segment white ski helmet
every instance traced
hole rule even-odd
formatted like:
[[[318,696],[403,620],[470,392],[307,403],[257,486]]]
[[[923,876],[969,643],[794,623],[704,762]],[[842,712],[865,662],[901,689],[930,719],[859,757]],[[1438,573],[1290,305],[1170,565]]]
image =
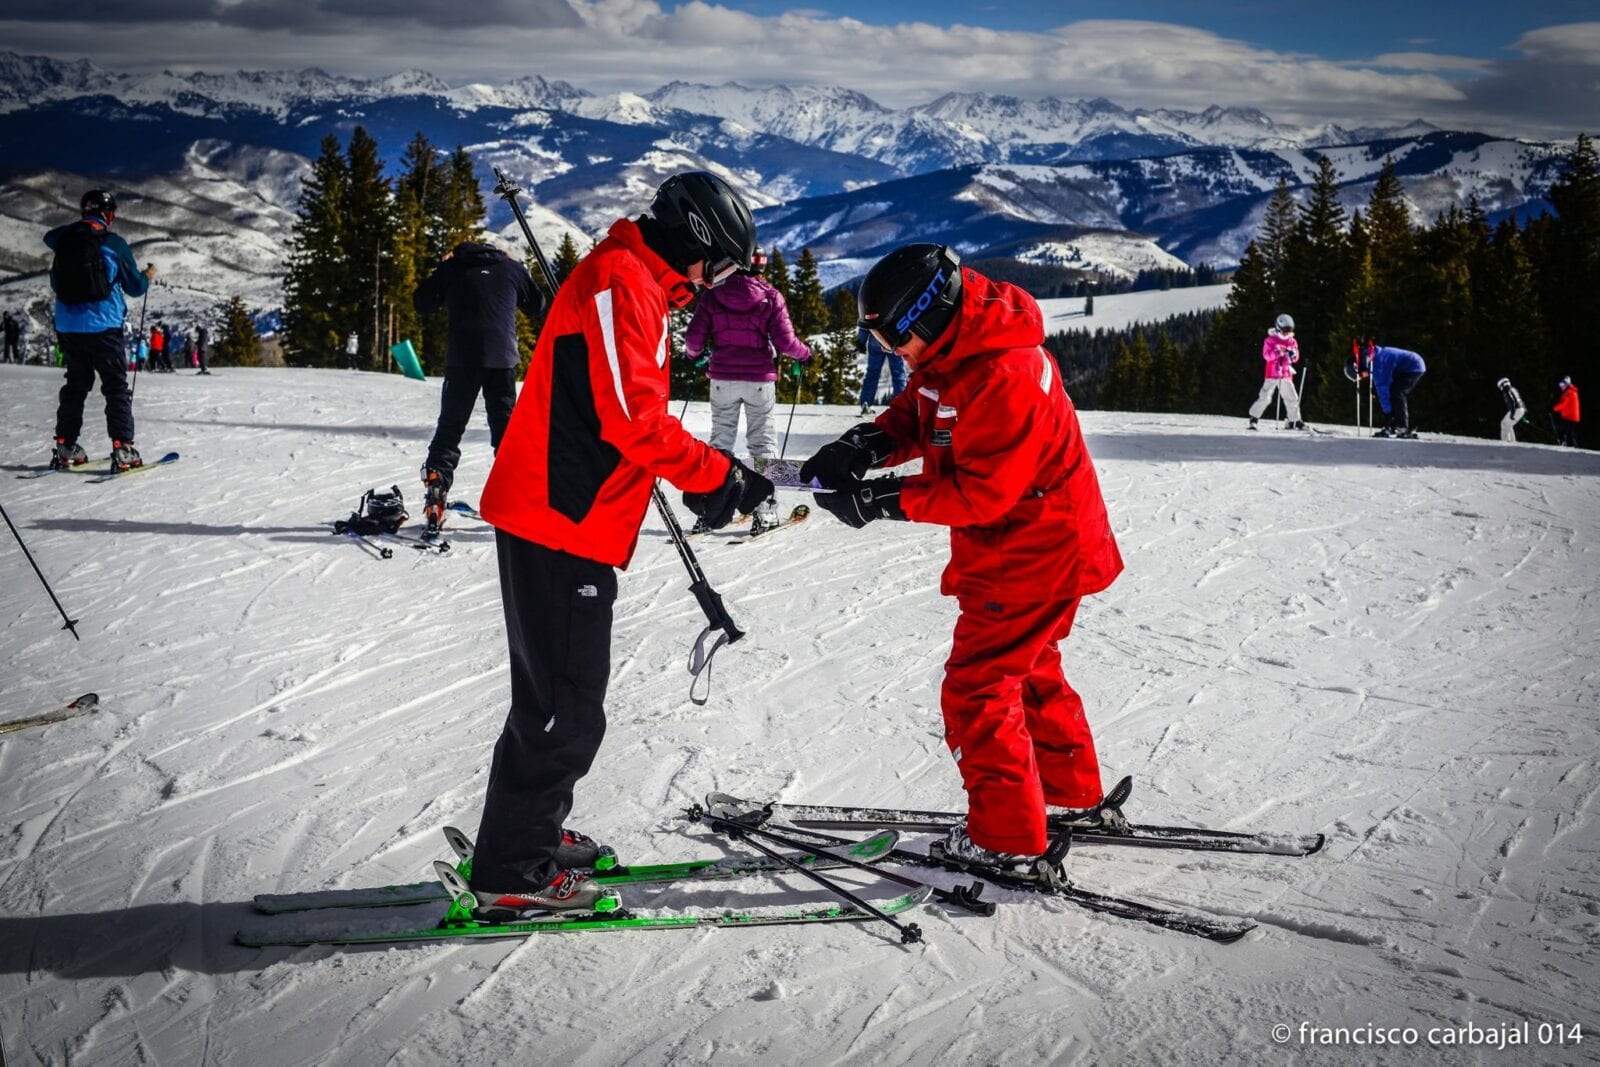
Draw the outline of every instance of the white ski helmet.
[[[1286,314],[1280,314],[1275,321],[1275,327],[1281,331],[1293,331],[1295,327],[1294,321],[1290,315]]]
[[[1510,384],[1509,378],[1503,377],[1496,382],[1496,387],[1503,390],[1507,388]]]

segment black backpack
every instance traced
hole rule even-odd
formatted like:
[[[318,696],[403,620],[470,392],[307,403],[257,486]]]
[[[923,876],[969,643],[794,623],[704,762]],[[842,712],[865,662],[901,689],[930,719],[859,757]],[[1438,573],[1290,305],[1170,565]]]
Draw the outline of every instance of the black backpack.
[[[103,252],[106,235],[104,230],[84,222],[66,228],[57,241],[52,271],[52,277],[58,299],[67,304],[81,304],[97,302],[110,297],[112,289],[111,277]]]
[[[409,516],[404,507],[403,495],[397,486],[392,486],[390,492],[384,493],[372,488],[363,495],[357,511],[352,513],[348,519],[334,523],[335,532],[368,535],[397,532]]]

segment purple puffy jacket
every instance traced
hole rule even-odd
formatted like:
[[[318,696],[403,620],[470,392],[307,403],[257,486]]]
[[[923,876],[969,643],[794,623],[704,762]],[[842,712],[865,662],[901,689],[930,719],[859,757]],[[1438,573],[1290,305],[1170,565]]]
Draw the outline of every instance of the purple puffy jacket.
[[[708,348],[712,351],[708,375],[713,380],[768,382],[777,380],[773,351],[804,363],[812,356],[809,348],[795,336],[783,297],[770,283],[757,276],[739,273],[716,288],[702,291],[685,337],[686,355],[695,360]]]

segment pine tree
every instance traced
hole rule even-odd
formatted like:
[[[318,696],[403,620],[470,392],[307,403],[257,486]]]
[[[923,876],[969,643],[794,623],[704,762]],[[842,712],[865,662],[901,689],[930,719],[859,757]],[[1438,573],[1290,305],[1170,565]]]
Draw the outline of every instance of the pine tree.
[[[1593,320],[1600,286],[1600,156],[1588,134],[1579,134],[1573,151],[1564,160],[1565,171],[1553,184],[1547,197],[1558,213],[1544,228],[1539,269],[1545,318],[1558,359],[1559,375],[1570,376],[1581,385],[1600,384],[1600,331],[1596,331]]]
[[[777,249],[773,249],[770,254],[764,277],[788,301],[792,300],[792,284],[789,270],[785,259],[781,251]]]
[[[286,351],[291,356],[310,365],[333,366],[341,359],[344,318],[339,311],[344,283],[344,237],[345,221],[342,209],[345,196],[346,166],[337,138],[330,135],[322,139],[320,153],[302,187],[290,244],[290,256],[284,284],[283,319]]]
[[[260,347],[258,335],[251,316],[241,297],[234,295],[227,303],[222,313],[222,324],[213,347],[213,355],[210,362],[220,366],[260,366]]]
[[[792,285],[792,292],[786,294],[791,321],[797,334],[805,341],[812,335],[827,332],[829,324],[829,311],[819,276],[817,262],[808,246],[803,249]]]
[[[856,344],[856,307],[854,297],[847,290],[839,290],[828,306],[829,313],[826,336],[813,346],[813,359],[806,366],[811,384],[810,397],[818,403],[835,404],[852,404],[858,399],[862,383]]]
[[[1196,389],[1196,400],[1201,410],[1222,411],[1241,408],[1242,395],[1259,388],[1262,371],[1261,353],[1262,339],[1277,315],[1269,262],[1255,241],[1246,247],[1233,280],[1233,288],[1205,340],[1207,373]]]
[[[1296,203],[1289,189],[1287,178],[1281,177],[1267,206],[1260,234],[1256,242],[1257,252],[1261,258],[1261,269],[1272,303],[1276,304],[1280,298],[1279,290],[1287,258],[1289,242],[1295,230],[1296,218]]]
[[[479,240],[483,237],[486,207],[471,156],[463,146],[458,145],[450,158],[445,189],[444,205],[441,214],[442,252],[466,240]]]
[[[580,254],[570,232],[565,232],[563,236],[551,265],[559,280],[563,282],[569,277],[580,261]]]
[[[1381,337],[1395,337],[1405,329],[1420,297],[1418,272],[1414,268],[1417,245],[1402,184],[1396,175],[1392,159],[1386,159],[1369,199],[1364,224],[1371,285],[1366,309],[1366,332]]]
[[[1327,155],[1318,159],[1318,170],[1306,203],[1300,207],[1298,224],[1288,245],[1279,300],[1296,319],[1298,340],[1304,362],[1326,368],[1340,365],[1333,360],[1340,347],[1349,341],[1337,337],[1344,322],[1350,275],[1347,215],[1338,197],[1337,173]],[[1310,418],[1319,410],[1332,410],[1344,400],[1344,390],[1334,384],[1332,374],[1322,373],[1314,378],[1313,396],[1305,402]]]
[[[1111,365],[1105,392],[1105,405],[1111,409],[1131,412],[1149,410],[1153,376],[1152,357],[1144,330],[1134,331],[1132,341],[1119,344],[1117,354]]]
[[[382,321],[388,309],[382,285],[392,264],[394,223],[392,188],[385,179],[377,142],[360,125],[354,129],[347,149],[348,179],[341,205],[346,224],[342,241],[345,258],[345,282],[340,303],[341,333],[354,329],[363,340],[362,351],[378,366],[387,347]]]

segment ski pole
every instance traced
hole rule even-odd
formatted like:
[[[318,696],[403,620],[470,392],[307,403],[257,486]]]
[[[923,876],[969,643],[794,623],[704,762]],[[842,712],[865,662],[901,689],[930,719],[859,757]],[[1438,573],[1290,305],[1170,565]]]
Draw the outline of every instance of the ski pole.
[[[904,924],[878,909],[856,894],[830,879],[825,877],[793,858],[768,847],[755,839],[753,835],[768,836],[765,831],[734,821],[704,813],[706,818],[730,837],[744,840],[746,844],[768,857],[777,860],[793,870],[815,882],[831,893],[888,924],[899,932],[902,945],[922,941],[921,927],[914,923]]]
[[[709,624],[697,640],[691,654],[689,669],[692,676],[690,700],[703,706],[709,698],[711,661],[722,645],[734,643],[744,636],[727,611],[718,593],[711,587],[657,480],[652,485],[652,498],[691,580],[691,589]],[[558,282],[536,239],[517,199],[520,190],[499,167],[493,169],[498,182],[493,192],[507,202],[540,268],[553,299],[558,288]],[[706,680],[705,696],[697,697],[696,691],[703,672]],[[705,638],[720,631],[710,650],[704,651]]]
[[[25,555],[64,621],[63,629],[69,630],[77,641],[82,639],[75,628],[78,620],[69,618],[42,571],[32,556],[21,535],[1,504],[0,513]]]
[[[795,381],[794,394],[791,403],[791,410],[780,451],[780,459],[784,458],[788,441],[790,434],[801,387],[801,380],[800,365],[798,361],[794,364],[794,377]]]
[[[139,346],[143,344],[145,316],[151,282],[147,280],[144,294],[141,301],[141,309],[138,332],[136,336],[135,359],[135,368],[130,390],[130,401],[136,390],[137,380],[142,360],[138,358]]]
[[[980,915],[992,915],[996,909],[994,902],[980,900],[984,883],[976,880],[969,886],[949,890],[870,863],[849,858],[830,851],[821,842],[837,845],[850,843],[848,838],[785,826],[781,834],[764,825],[771,812],[750,813],[737,819],[718,815],[695,804],[685,813],[691,821],[703,820],[711,823],[715,829],[730,825],[736,834],[754,833],[784,846],[870,873],[889,881],[913,889],[932,888],[934,898]],[[897,848],[888,853],[890,859],[904,858],[906,854]]]

